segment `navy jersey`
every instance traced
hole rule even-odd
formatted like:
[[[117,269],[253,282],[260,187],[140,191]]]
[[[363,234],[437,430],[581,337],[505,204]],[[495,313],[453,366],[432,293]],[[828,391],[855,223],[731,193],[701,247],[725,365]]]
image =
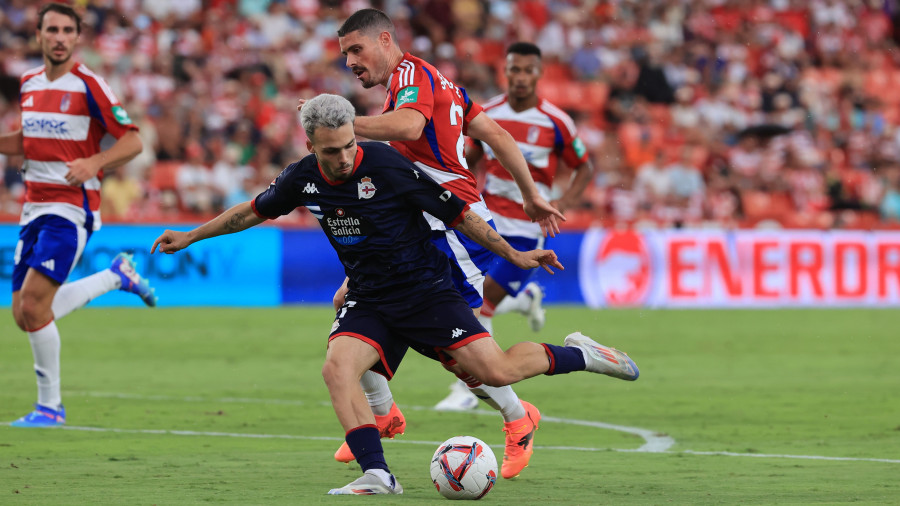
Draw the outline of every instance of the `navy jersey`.
[[[335,249],[349,279],[348,286],[355,299],[377,301],[402,299],[436,290],[453,289],[447,256],[431,243],[431,228],[422,214],[423,210],[440,219],[451,228],[463,219],[466,203],[438,184],[389,145],[377,142],[363,142],[358,145],[353,174],[345,181],[330,181],[323,174],[314,155],[310,155],[284,169],[274,182],[251,203],[258,216],[271,219],[288,214],[298,207],[305,206],[317,219]]]

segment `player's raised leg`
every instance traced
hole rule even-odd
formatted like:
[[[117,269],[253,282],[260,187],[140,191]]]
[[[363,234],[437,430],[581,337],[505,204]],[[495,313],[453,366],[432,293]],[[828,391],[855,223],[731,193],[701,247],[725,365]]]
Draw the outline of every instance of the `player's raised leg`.
[[[581,371],[593,372],[631,381],[636,380],[639,376],[639,371],[636,365],[624,352],[604,346],[577,332],[567,336],[564,347],[546,343],[521,342],[503,351],[492,338],[484,338],[472,341],[461,347],[448,351],[461,368],[484,383],[494,386],[508,385],[541,374],[553,375]]]
[[[350,336],[340,335],[330,340],[322,372],[337,417],[346,432],[346,442],[363,471],[363,476],[347,485],[329,490],[328,495],[357,495],[400,494],[404,491],[387,466],[380,440],[381,436],[375,424],[374,417],[359,382],[362,373],[378,362],[379,356],[375,348],[363,341]]]

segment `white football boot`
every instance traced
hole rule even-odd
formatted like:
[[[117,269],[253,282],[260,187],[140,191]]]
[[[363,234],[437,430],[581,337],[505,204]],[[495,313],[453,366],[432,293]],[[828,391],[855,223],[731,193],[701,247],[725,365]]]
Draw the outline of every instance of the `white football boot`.
[[[479,400],[461,380],[456,380],[450,387],[451,393],[437,404],[434,409],[438,411],[465,411],[474,409],[478,406]]]
[[[639,378],[639,369],[630,357],[625,353],[614,348],[607,347],[598,343],[578,331],[567,336],[564,342],[566,347],[577,347],[583,351],[586,365],[586,370],[592,372],[606,375],[629,381],[633,381]]]
[[[383,480],[377,475],[370,471],[368,471],[356,480],[343,487],[329,490],[328,495],[371,495],[394,494],[403,494],[403,487],[398,483],[394,476],[390,474],[390,484],[385,484]]]
[[[546,319],[545,310],[542,306],[544,295],[543,289],[536,282],[529,282],[526,286],[524,290],[530,297],[530,301],[527,314],[529,323],[534,332],[538,332],[544,327]]]

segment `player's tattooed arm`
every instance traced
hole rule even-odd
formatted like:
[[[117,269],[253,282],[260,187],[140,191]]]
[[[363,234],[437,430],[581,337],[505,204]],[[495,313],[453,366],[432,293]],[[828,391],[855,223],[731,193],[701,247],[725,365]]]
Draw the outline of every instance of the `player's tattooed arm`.
[[[223,226],[225,233],[231,233],[238,232],[245,229],[244,223],[246,218],[245,214],[239,211],[237,211],[229,217],[228,217]]]
[[[463,219],[455,228],[484,247],[519,267],[523,269],[532,269],[540,266],[552,274],[552,268],[564,269],[562,265],[552,250],[534,250],[522,252],[515,249],[494,229],[478,215],[467,208]]]
[[[221,235],[239,232],[263,222],[266,218],[261,218],[254,213],[250,201],[236,205],[208,222],[188,232],[167,230],[155,241],[151,249],[151,255],[157,248],[164,253],[173,253],[201,240]]]
[[[470,211],[466,211],[465,220],[472,223],[472,225],[480,230],[484,230],[484,240],[490,243],[498,243],[505,240],[478,215]]]

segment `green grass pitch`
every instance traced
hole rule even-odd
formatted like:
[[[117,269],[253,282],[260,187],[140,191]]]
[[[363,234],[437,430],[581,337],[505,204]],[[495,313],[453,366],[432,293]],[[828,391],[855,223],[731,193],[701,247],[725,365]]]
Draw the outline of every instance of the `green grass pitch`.
[[[641,369],[641,379],[632,383],[586,373],[534,378],[516,386],[519,396],[539,406],[545,418],[535,438],[536,450],[529,467],[515,480],[500,480],[484,501],[496,504],[835,504],[839,503],[896,504],[900,497],[900,312],[892,310],[653,311],[649,310],[592,311],[581,307],[550,306],[547,327],[535,336],[520,315],[501,315],[494,323],[501,346],[525,339],[558,343],[574,329],[629,352]],[[205,308],[153,309],[83,309],[58,322],[63,336],[63,394],[69,417],[67,429],[15,429],[5,425],[30,410],[36,392],[27,337],[6,317],[0,325],[0,504],[343,504],[350,503],[405,504],[444,503],[429,481],[429,460],[438,442],[462,433],[485,439],[502,459],[501,418],[485,406],[473,413],[437,413],[429,409],[445,395],[453,378],[435,363],[410,352],[391,386],[409,421],[406,434],[385,444],[387,460],[406,490],[404,496],[367,498],[329,497],[325,493],[358,477],[358,466],[339,464],[331,457],[344,436],[330,406],[320,371],[333,312],[324,307],[288,307],[273,309]]]

